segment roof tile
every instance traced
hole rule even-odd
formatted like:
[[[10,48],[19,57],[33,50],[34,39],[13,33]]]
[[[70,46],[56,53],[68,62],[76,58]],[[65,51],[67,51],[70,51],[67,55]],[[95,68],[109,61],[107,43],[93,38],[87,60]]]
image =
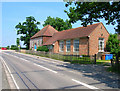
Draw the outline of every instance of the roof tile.
[[[71,29],[65,30],[58,32],[57,32],[45,43],[42,45],[50,45],[54,43],[55,41],[59,40],[72,39],[76,38],[85,37],[89,36],[92,32],[93,30],[94,32],[94,29],[101,23],[97,23],[95,24],[89,25],[86,27],[80,27]]]
[[[54,36],[52,35],[56,32],[59,32],[51,26],[49,25],[48,25],[46,26],[35,34],[35,35],[31,37],[31,39],[36,38],[42,36]]]

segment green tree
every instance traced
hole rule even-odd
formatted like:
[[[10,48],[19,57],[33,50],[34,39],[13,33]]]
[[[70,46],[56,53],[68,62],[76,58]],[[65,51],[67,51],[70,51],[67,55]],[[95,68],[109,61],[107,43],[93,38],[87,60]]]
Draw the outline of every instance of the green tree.
[[[10,46],[5,47],[8,49],[10,49]]]
[[[110,52],[114,54],[118,54],[120,46],[119,48],[119,42],[117,34],[110,34],[110,35],[106,44],[106,49],[109,53]]]
[[[48,18],[47,16],[46,22],[45,20],[43,26],[50,25],[56,29],[56,30],[60,31],[68,29],[71,29],[72,27],[72,26],[68,19],[65,21],[63,19],[56,17],[57,18],[53,18],[49,16]]]
[[[39,23],[41,22],[36,21],[34,17],[33,16],[27,17],[26,16],[26,21],[22,23],[20,21],[19,24],[14,27],[17,29],[17,35],[21,34],[19,35],[21,35],[20,38],[21,41],[24,41],[24,45],[26,45],[26,49],[29,49],[30,39],[33,35],[37,33],[40,29],[38,29],[37,25],[41,24]]]
[[[68,2],[64,5],[67,7],[69,7],[69,9],[67,12],[65,9],[65,11],[70,19],[70,22],[73,23],[74,23],[80,20],[81,21],[81,25],[86,26],[90,23],[91,25],[94,22],[99,22],[99,19],[103,19],[103,17],[106,21],[106,24],[112,24],[112,25],[116,24],[117,26],[115,28],[116,32],[120,33],[120,1],[118,2]],[[72,5],[74,6],[71,6]]]
[[[18,37],[16,41],[17,47],[20,45],[20,39]]]
[[[18,47],[15,45],[11,45],[11,50],[18,50]]]

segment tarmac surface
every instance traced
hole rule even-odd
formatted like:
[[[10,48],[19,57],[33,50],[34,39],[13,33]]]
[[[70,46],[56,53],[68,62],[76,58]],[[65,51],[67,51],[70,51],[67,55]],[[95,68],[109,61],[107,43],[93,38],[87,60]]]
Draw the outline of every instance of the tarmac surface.
[[[120,82],[119,75],[109,72],[106,71],[106,67],[105,66],[97,65],[82,65],[72,64],[56,60],[48,58],[36,56],[25,54],[18,53],[12,52],[4,52],[4,55],[2,56],[5,61],[10,69],[19,87],[23,89],[24,88],[36,88],[36,87],[44,89],[113,89],[120,88]],[[8,88],[9,86],[7,80],[6,82],[6,77],[3,73],[4,80],[3,84],[7,84],[3,87],[5,88]],[[3,72],[4,74],[4,71]]]

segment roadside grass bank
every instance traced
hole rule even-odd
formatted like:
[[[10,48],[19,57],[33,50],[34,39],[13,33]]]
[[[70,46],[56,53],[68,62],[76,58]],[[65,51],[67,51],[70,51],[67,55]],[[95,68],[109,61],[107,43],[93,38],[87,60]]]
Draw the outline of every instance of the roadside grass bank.
[[[55,55],[45,54],[40,53],[42,54],[38,54],[32,53],[23,52],[21,53],[27,54],[39,56],[44,57],[50,58],[61,61],[68,62],[72,64],[94,64],[94,59],[95,61],[94,57],[91,57],[83,55],[82,57],[78,56],[77,57],[75,56],[76,57],[72,56],[66,56],[54,54]],[[97,65],[110,66],[111,61],[109,60],[96,60],[96,63]]]

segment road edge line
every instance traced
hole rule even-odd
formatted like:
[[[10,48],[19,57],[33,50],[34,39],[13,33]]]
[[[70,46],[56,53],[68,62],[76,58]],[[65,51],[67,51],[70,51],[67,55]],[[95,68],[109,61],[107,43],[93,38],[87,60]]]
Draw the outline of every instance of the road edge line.
[[[19,88],[19,86],[18,86],[16,81],[15,81],[14,77],[11,72],[9,68],[6,63],[2,57],[0,57],[0,58],[2,61],[2,63],[4,67],[7,78],[7,79],[9,83],[11,89],[16,89],[17,88],[18,90]],[[14,83],[15,86],[14,86],[10,83]],[[10,80],[8,80],[8,79],[9,79]],[[15,87],[16,87],[16,88],[15,88]]]

